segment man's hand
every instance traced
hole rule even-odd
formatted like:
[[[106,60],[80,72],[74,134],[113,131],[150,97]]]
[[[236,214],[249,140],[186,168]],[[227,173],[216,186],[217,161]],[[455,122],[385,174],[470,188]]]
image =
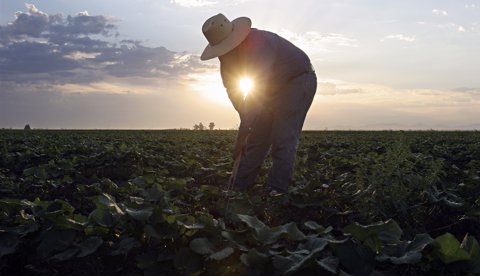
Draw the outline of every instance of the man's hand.
[[[234,146],[233,153],[233,157],[234,161],[239,156],[244,157],[246,153],[246,147],[249,134],[250,133],[246,132],[240,130],[237,136],[237,138],[236,142]]]

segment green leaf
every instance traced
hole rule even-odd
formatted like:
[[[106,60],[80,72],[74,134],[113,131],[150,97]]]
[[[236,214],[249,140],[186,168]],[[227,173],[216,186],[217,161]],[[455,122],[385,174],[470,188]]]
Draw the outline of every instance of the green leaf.
[[[187,223],[180,220],[177,220],[177,224],[182,226],[189,230],[202,229],[206,227],[203,224],[199,223]]]
[[[309,263],[313,263],[314,258],[323,250],[328,243],[326,239],[321,238],[311,237],[306,243],[298,246],[297,250],[293,252],[287,251],[291,255],[286,257],[279,255],[275,255],[273,258],[273,263],[275,267],[285,274],[291,274],[299,271],[309,264]]]
[[[89,237],[89,238],[85,240],[81,243],[78,246],[80,250],[80,251],[77,256],[78,257],[83,257],[91,254],[95,252],[103,243],[103,239],[99,237]]]
[[[313,221],[308,221],[304,222],[304,225],[308,228],[315,231],[319,232],[324,230],[325,229],[321,224],[320,226],[317,222]]]
[[[247,224],[250,228],[252,228],[257,232],[262,231],[260,230],[264,229],[269,227],[267,226],[256,217],[252,216],[238,214],[237,217],[242,221]]]
[[[201,257],[193,252],[188,248],[183,247],[179,250],[175,256],[174,263],[175,267],[179,270],[181,274],[188,275],[192,275],[190,274],[201,272],[203,268],[203,261]]]
[[[71,215],[74,213],[75,209],[75,208],[65,201],[57,199],[55,199],[51,204],[50,202],[46,210],[46,213],[53,213],[57,211],[62,211],[62,213],[67,215]],[[37,203],[37,200],[34,202]]]
[[[370,275],[374,268],[375,263],[374,260],[375,255],[373,251],[368,247],[362,244],[355,243],[351,240],[341,243],[330,243],[330,247],[332,247],[335,256],[339,258],[340,262],[346,271],[355,275]]]
[[[254,268],[255,267],[260,267],[264,265],[269,262],[270,258],[269,255],[258,252],[255,248],[253,248],[248,251],[248,253],[243,253],[240,257],[241,260],[246,266]]]
[[[51,259],[62,261],[65,261],[74,258],[76,254],[80,251],[80,249],[76,247],[70,247],[64,251],[56,254],[51,257]]]
[[[193,252],[203,255],[207,254],[211,254],[214,253],[214,249],[213,251],[214,245],[206,238],[194,238],[190,243],[190,247]]]
[[[378,261],[382,261],[389,260],[391,263],[396,264],[415,264],[421,261],[422,257],[421,253],[417,251],[411,251],[407,252],[401,256],[397,257],[398,256],[393,256],[381,255],[376,257],[377,262]]]
[[[421,261],[422,257],[421,251],[428,245],[432,243],[433,239],[427,234],[417,234],[413,240],[409,242],[402,242],[389,248],[390,250],[383,249],[380,255],[376,257],[376,261],[385,261],[387,260],[394,264],[415,264]]]
[[[406,251],[422,251],[425,247],[433,242],[433,240],[430,236],[429,234],[417,234],[414,239],[410,242],[409,243],[406,249]]]
[[[135,209],[128,207],[124,206],[125,212],[129,215],[134,219],[140,221],[145,221],[152,215],[153,211],[153,207],[147,207],[140,209]]]
[[[144,204],[145,200],[145,199],[141,197],[131,196],[129,198],[132,203],[133,203],[140,204],[138,205]]]
[[[21,224],[14,227],[8,228],[3,228],[8,231],[6,232],[14,233],[20,236],[24,236],[37,231],[39,229],[38,224],[34,223],[28,223],[26,224]]]
[[[137,248],[141,246],[141,243],[136,240],[137,239],[130,237],[128,237],[121,240],[116,247],[117,249],[111,252],[110,255],[121,255],[119,254],[127,255],[129,251],[135,248]]]
[[[390,219],[387,221],[369,225],[361,225],[355,222],[356,223],[351,224],[343,229],[344,232],[352,234],[353,237],[360,241],[364,241],[369,238],[373,236],[377,236],[380,240],[389,243],[394,243],[399,241],[402,235],[402,231],[398,224],[394,220]]]
[[[303,255],[291,255],[287,257],[285,257],[280,255],[277,255],[273,256],[272,262],[275,268],[285,275],[289,271],[293,273],[292,268],[295,270],[299,269],[298,264],[302,265],[303,264],[302,260],[306,257]]]
[[[221,232],[221,236],[223,237],[232,243],[238,249],[243,251],[247,251],[250,249],[246,245],[247,242],[249,242],[248,234],[249,232],[248,230],[244,230],[242,231],[233,232],[223,231]]]
[[[470,236],[467,234],[464,238],[462,242],[461,247],[465,249],[467,251],[471,258],[468,265],[469,267],[469,272],[474,273],[480,273],[480,247],[478,242],[475,238]]]
[[[225,248],[219,251],[212,254],[208,257],[208,259],[217,260],[222,260],[228,257],[232,254],[234,253],[234,249],[230,247],[225,247]]]
[[[342,229],[343,232],[351,234],[356,240],[363,242],[373,250],[378,253],[380,250],[383,243],[389,244],[398,243],[400,240],[402,234],[402,230],[394,220],[390,219],[385,222],[380,222],[375,224],[367,225],[361,225],[357,222],[353,223]]]
[[[445,233],[445,234],[438,237],[434,240],[433,244],[435,247],[435,253],[443,263],[448,264],[458,261],[466,261],[470,260],[470,254],[464,249],[460,247],[460,242],[453,235],[449,233]]]
[[[282,233],[286,233],[291,239],[296,241],[303,240],[307,237],[298,229],[298,228],[296,223],[292,222],[286,224],[281,226],[280,228],[282,231]]]
[[[242,221],[247,224],[250,228],[254,230],[254,236],[256,240],[264,244],[270,244],[275,242],[282,233],[286,232],[284,228],[280,227],[280,228],[271,229],[262,222],[256,217],[252,216],[238,214],[237,217]]]
[[[304,249],[309,251],[310,252],[316,251],[317,252],[321,251],[328,245],[328,241],[327,239],[314,236],[310,236],[305,243],[299,245],[297,249],[300,250]]]
[[[116,211],[118,214],[123,215],[124,213],[121,209],[116,202],[114,197],[106,193],[102,193],[101,195],[98,195],[97,202],[102,206],[104,206],[108,208],[108,209],[112,209]]]
[[[0,258],[4,257],[3,256],[11,254],[15,252],[17,247],[20,242],[20,241],[17,236],[11,233],[4,233],[0,232]]]
[[[316,263],[324,269],[332,273],[336,273],[339,263],[339,259],[335,257],[331,256],[327,257],[326,257],[320,260],[316,260]]]
[[[41,240],[39,246],[37,247],[37,251],[41,256],[45,258],[55,251],[63,251],[67,249],[71,245],[72,245],[77,235],[77,231],[72,229],[66,230],[62,230],[50,229],[45,231],[44,231],[40,237]],[[65,258],[70,253],[66,253]]]
[[[135,259],[136,259],[137,267],[141,269],[146,269],[150,267],[155,264],[158,258],[158,252],[154,252],[150,251],[145,253],[137,255]]]
[[[110,212],[109,210],[101,209],[97,208],[90,213],[88,219],[92,222],[104,227],[112,227],[115,223],[116,221],[113,216]]]

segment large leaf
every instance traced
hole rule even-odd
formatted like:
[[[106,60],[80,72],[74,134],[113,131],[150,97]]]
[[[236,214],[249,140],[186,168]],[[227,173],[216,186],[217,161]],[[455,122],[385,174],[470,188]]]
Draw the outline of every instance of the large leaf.
[[[28,223],[24,224],[20,224],[14,227],[0,227],[0,231],[3,230],[7,233],[13,233],[20,236],[24,236],[37,231],[39,228],[38,224],[36,223]]]
[[[461,245],[459,241],[453,235],[449,233],[445,233],[434,240],[433,244],[435,247],[435,253],[443,263],[448,264],[459,261],[467,261],[471,258],[469,253],[465,249],[460,246]]]
[[[260,242],[264,244],[271,244],[277,241],[282,234],[286,234],[290,239],[295,240],[302,240],[307,237],[298,229],[297,225],[293,222],[283,225],[271,228],[266,225],[255,217],[246,215],[236,215],[239,219],[247,224],[250,228],[254,230],[255,238]]]
[[[98,205],[108,207],[106,208],[114,210],[117,213],[121,215],[125,214],[116,202],[114,197],[106,193],[102,193],[101,195],[98,195],[97,200]]]
[[[17,247],[20,242],[16,235],[9,233],[1,233],[0,231],[0,258],[6,255],[7,255],[11,254],[15,252]]]
[[[40,243],[38,247],[37,246],[37,251],[41,256],[45,258],[55,251],[63,251],[72,245],[75,240],[77,236],[77,231],[71,229],[67,230],[59,230],[51,229],[43,232],[40,237]]]
[[[177,269],[183,274],[186,275],[190,275],[196,273],[201,272],[203,268],[203,264],[201,256],[196,254],[191,250],[188,248],[181,248],[177,253],[175,256],[174,260],[174,264]]]
[[[127,255],[132,249],[137,248],[141,246],[141,243],[136,240],[136,239],[131,237],[127,237],[127,238],[122,239],[117,245],[115,250],[110,252],[110,255],[121,255],[119,254]]]
[[[335,257],[331,256],[330,257],[326,257],[322,259],[316,261],[317,264],[324,269],[332,273],[336,273],[339,263],[339,259]]]
[[[399,242],[402,234],[402,230],[394,220],[390,219],[385,222],[380,222],[375,224],[367,225],[362,225],[356,222],[351,224],[346,227],[342,229],[345,233],[348,233],[352,235],[352,237],[370,247],[374,252],[378,253],[384,243],[387,244],[393,244]]]
[[[246,215],[238,214],[237,217],[242,221],[248,225],[249,227],[253,229],[257,232],[259,232],[264,229],[268,227],[256,217]]]
[[[279,229],[281,232],[282,233],[287,234],[290,239],[297,241],[306,239],[306,237],[304,233],[299,230],[296,223],[292,222],[290,222],[279,227]]]
[[[225,248],[212,254],[208,257],[208,259],[217,260],[217,261],[222,260],[228,257],[232,254],[234,253],[234,249],[230,247],[225,247]]]
[[[342,229],[345,233],[349,233],[355,238],[360,241],[364,241],[372,237],[378,237],[382,241],[389,243],[394,243],[399,241],[402,235],[402,231],[398,224],[393,220],[391,219],[384,222],[379,222],[374,224],[368,225],[362,225],[356,222]]]
[[[46,214],[53,213],[54,213],[61,210],[62,214],[68,215],[72,215],[75,210],[75,208],[65,201],[57,199],[54,200],[54,201],[50,203],[49,201],[48,206],[46,209]],[[40,200],[37,198],[34,202],[34,204],[39,204]]]
[[[242,221],[248,225],[251,229],[253,229],[255,239],[260,242],[266,244],[270,244],[275,242],[278,238],[281,235],[282,231],[273,231],[256,217],[252,216],[238,214],[237,217]]]
[[[255,248],[251,249],[246,253],[243,253],[240,257],[241,260],[246,266],[251,267],[260,267],[266,264],[270,259],[269,255],[258,252]]]
[[[106,209],[101,209],[97,208],[90,213],[88,218],[90,222],[93,222],[101,226],[106,227],[110,227],[114,226],[117,220],[114,217],[110,210]]]
[[[410,242],[408,244],[406,251],[422,251],[425,247],[433,242],[433,240],[430,236],[429,234],[417,234],[414,239]]]
[[[99,237],[90,237],[79,244],[78,245],[78,249],[79,247],[80,251],[77,256],[78,257],[83,257],[91,254],[95,252],[103,243],[103,239]]]
[[[471,258],[468,265],[469,267],[468,271],[472,273],[475,273],[480,274],[480,247],[478,241],[473,237],[467,234],[464,238],[462,242],[461,247],[465,249],[467,251]]]
[[[202,255],[215,253],[214,252],[214,245],[206,238],[196,238],[191,241],[190,242],[190,249],[194,252]]]
[[[375,254],[370,248],[362,244],[356,243],[350,240],[340,243],[330,243],[330,247],[332,247],[335,256],[339,258],[341,264],[348,273],[353,273],[356,275],[370,275],[374,268],[375,264],[374,260]]]
[[[389,250],[382,250],[381,254],[375,258],[377,259],[375,260],[382,261],[388,260],[394,264],[415,264],[421,261],[422,257],[422,253],[421,252],[425,247],[433,242],[433,239],[427,234],[417,234],[412,242],[403,242],[393,246],[390,248],[393,254],[389,254]]]
[[[51,257],[51,259],[61,261],[65,261],[74,258],[80,250],[79,248],[75,247],[70,247],[68,248],[62,252],[56,254]]]
[[[129,215],[134,219],[140,221],[144,221],[146,220],[152,215],[153,211],[153,207],[147,207],[136,209],[125,206],[124,205],[125,212]]]
[[[277,255],[273,256],[273,263],[276,268],[285,274],[291,274],[299,271],[309,264],[309,263],[314,264],[314,259],[325,247],[329,242],[325,239],[312,237],[303,245],[298,246],[297,251],[292,252],[286,251],[291,255],[285,256]]]

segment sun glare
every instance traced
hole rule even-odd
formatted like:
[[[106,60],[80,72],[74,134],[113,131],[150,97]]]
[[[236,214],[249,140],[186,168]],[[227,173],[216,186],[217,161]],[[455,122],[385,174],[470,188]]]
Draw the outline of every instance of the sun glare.
[[[253,83],[252,79],[246,77],[239,79],[239,87],[242,92],[243,92],[245,98],[247,96],[252,89],[253,87]]]

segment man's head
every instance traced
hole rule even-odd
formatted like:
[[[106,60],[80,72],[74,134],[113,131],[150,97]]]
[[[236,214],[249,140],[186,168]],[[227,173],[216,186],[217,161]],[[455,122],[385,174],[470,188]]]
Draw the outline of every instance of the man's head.
[[[249,34],[251,27],[251,20],[246,17],[240,17],[230,22],[224,15],[220,13],[208,19],[202,26],[202,31],[209,43],[201,55],[201,60],[206,60],[221,56],[229,52],[239,45],[247,36]]]

